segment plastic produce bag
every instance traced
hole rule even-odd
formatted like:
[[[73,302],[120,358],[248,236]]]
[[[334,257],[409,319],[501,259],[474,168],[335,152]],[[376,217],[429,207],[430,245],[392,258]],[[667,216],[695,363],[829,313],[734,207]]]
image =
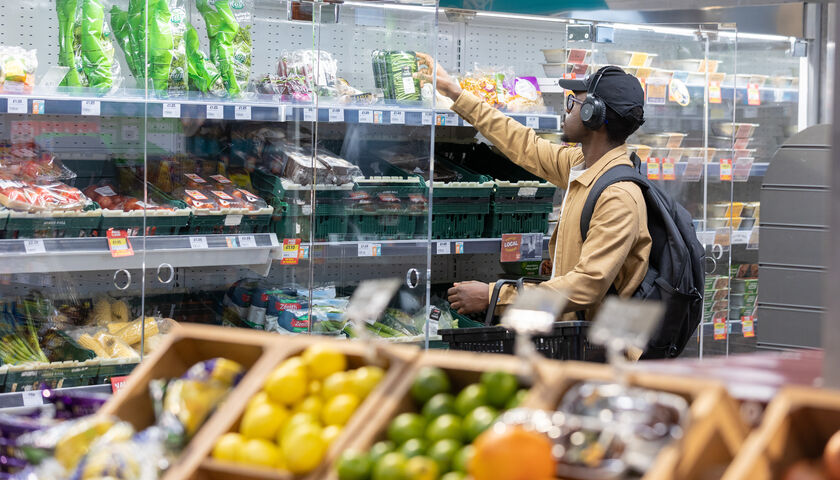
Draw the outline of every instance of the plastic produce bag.
[[[38,64],[37,55],[37,51],[33,49],[29,50],[18,47],[12,47],[0,46],[0,84],[4,93],[31,93],[34,82],[34,77]]]
[[[225,87],[219,71],[209,58],[200,48],[200,44],[198,34],[194,27],[190,25],[185,34],[185,42],[188,66],[188,76],[190,89],[199,91],[205,94],[221,97],[225,95]]]
[[[82,81],[82,75],[80,65],[76,60],[75,52],[77,51],[76,45],[79,39],[77,36],[77,15],[79,11],[81,0],[56,0],[56,8],[58,20],[59,32],[59,65],[70,68],[60,84],[60,86],[69,87],[78,87],[83,86]]]
[[[289,52],[283,52],[277,66],[277,81],[282,87],[280,93],[293,96],[296,101],[312,101],[312,93],[328,96],[337,96],[337,79],[338,65],[336,60],[329,52],[322,50],[310,50],[305,49]]]
[[[421,88],[418,80],[413,77],[418,70],[418,59],[413,51],[377,51],[373,53],[372,63],[374,71],[375,85],[383,90],[383,94],[386,99],[402,101],[419,101],[421,97]]]
[[[114,62],[114,48],[110,41],[111,35],[109,26],[105,20],[105,12],[103,0],[83,0],[82,7],[81,30],[81,55],[82,69],[87,79],[88,86],[103,92],[109,91],[120,84],[119,77],[120,71],[118,62]]]
[[[8,180],[0,179],[0,204],[11,209],[21,211],[80,211],[91,203],[80,190],[60,182],[37,184],[20,180]]]
[[[217,67],[229,95],[235,97],[244,93],[250,80],[251,66],[252,42],[250,29],[253,19],[253,0],[196,0],[196,6],[204,19],[210,42],[210,57]]]

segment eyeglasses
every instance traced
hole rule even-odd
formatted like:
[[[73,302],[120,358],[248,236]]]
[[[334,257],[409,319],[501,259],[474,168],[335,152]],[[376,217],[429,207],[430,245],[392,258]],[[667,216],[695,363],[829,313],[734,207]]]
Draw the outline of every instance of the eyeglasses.
[[[573,94],[569,94],[566,98],[566,104],[565,108],[567,113],[571,112],[575,104],[575,103],[580,104],[582,105],[584,102],[576,98]]]

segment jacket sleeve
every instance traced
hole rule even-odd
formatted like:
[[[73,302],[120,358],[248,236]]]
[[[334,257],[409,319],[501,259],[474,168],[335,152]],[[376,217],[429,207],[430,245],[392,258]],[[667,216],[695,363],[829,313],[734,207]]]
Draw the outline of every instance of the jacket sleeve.
[[[582,246],[580,259],[575,267],[565,275],[554,278],[541,284],[542,287],[565,291],[569,296],[569,303],[566,308],[567,312],[589,309],[601,301],[616,278],[629,253],[641,234],[639,226],[647,223],[645,208],[640,208],[629,192],[619,185],[614,185],[607,188],[600,196],[593,213],[587,238]]]
[[[507,156],[510,160],[536,175],[564,189],[568,183],[570,167],[584,160],[580,148],[554,144],[538,137],[532,129],[528,128],[482,101],[471,93],[464,90],[451,108],[462,117],[469,122]]]

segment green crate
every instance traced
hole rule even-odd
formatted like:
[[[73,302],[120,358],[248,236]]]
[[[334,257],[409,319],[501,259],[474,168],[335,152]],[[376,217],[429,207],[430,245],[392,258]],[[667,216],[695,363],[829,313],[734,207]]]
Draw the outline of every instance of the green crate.
[[[32,389],[41,389],[44,385],[48,388],[59,388],[85,386],[94,384],[99,370],[99,360],[89,360],[82,362],[71,361],[47,363],[32,365],[9,366],[5,379],[5,392],[14,392]]]
[[[382,171],[389,173],[389,176],[372,177],[361,179],[356,179],[354,191],[367,193],[374,201],[375,210],[362,210],[355,207],[351,201],[346,210],[349,216],[348,235],[351,240],[375,239],[410,239],[425,236],[424,221],[428,214],[427,209],[428,188],[421,177],[407,174],[399,168],[383,162]],[[394,210],[378,207],[378,197],[382,194],[391,194],[400,200],[400,207]],[[412,201],[417,198],[422,198],[422,206]]]
[[[95,384],[106,384],[110,383],[112,377],[128,376],[138,364],[136,360],[120,359],[106,359],[100,361],[98,372],[96,376]]]
[[[10,239],[15,238],[58,238],[85,237],[92,236],[99,227],[101,222],[101,210],[94,202],[83,211],[61,212],[47,212],[35,213],[10,211],[4,232],[4,238]]]
[[[160,204],[167,204],[177,210],[173,212],[151,210],[145,212],[141,210],[125,212],[103,210],[99,232],[99,236],[105,236],[108,229],[126,230],[131,235],[137,236],[143,233],[144,213],[145,215],[146,235],[177,235],[188,226],[190,219],[190,210],[186,204],[179,200],[173,200],[153,185],[148,184],[148,189],[151,199]]]
[[[253,233],[264,233],[268,231],[273,212],[272,207],[267,207],[254,214],[244,214],[236,210],[230,213],[209,212],[193,209],[187,227],[180,232],[183,234],[230,234]]]
[[[557,187],[547,182],[539,181],[530,181],[526,180],[513,182],[504,180],[495,180],[494,203],[513,203],[517,204],[538,203],[552,203]]]
[[[494,204],[492,213],[488,217],[485,227],[485,236],[491,238],[497,238],[506,233],[546,233],[548,229],[548,219],[554,205],[548,204],[531,203],[522,205],[508,204]]]
[[[2,238],[2,234],[3,230],[5,230],[7,223],[9,215],[9,210],[8,210],[4,208],[0,207],[0,238]]]
[[[406,214],[385,214],[379,212],[370,214],[349,214],[348,219],[348,237],[354,240],[391,240],[416,238],[418,234],[418,225],[423,217],[419,214],[414,215]]]

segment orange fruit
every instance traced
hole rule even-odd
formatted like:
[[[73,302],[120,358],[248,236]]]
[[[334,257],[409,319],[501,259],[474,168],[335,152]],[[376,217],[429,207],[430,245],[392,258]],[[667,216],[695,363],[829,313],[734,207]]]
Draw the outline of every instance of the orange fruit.
[[[479,436],[473,444],[475,448],[474,453],[469,462],[469,472],[474,480],[527,480],[553,478],[556,471],[556,461],[552,454],[552,445],[549,439],[540,433],[528,431],[518,426],[509,426],[502,428],[493,428],[486,431]]]

